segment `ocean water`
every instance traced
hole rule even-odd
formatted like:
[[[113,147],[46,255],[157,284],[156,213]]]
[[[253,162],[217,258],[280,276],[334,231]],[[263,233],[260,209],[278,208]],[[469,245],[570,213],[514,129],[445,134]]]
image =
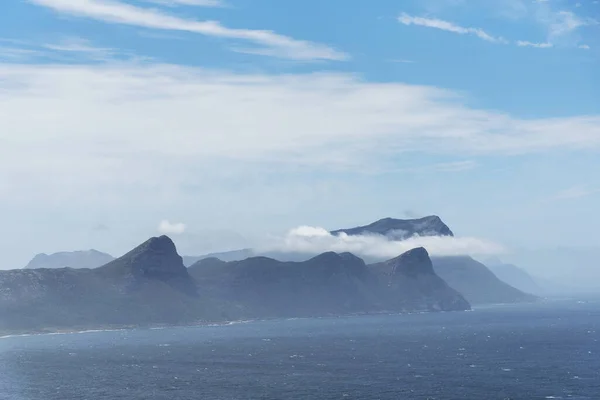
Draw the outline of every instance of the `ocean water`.
[[[497,306],[477,309],[471,312],[403,315],[387,315],[243,322],[228,325],[138,330],[90,332],[71,334],[0,338],[0,399],[20,400],[125,399],[478,399],[600,399],[600,300],[559,300],[533,305]]]

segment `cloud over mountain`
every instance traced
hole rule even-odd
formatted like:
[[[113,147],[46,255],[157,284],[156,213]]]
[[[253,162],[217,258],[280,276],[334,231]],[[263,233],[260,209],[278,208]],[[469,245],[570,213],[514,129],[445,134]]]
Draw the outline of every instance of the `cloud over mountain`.
[[[392,258],[417,247],[424,247],[433,256],[476,255],[493,255],[505,252],[505,248],[500,244],[488,240],[470,237],[434,236],[416,236],[400,241],[391,240],[382,235],[369,234],[363,235],[348,235],[344,233],[333,235],[327,230],[320,227],[300,226],[291,230],[283,238],[275,238],[272,243],[259,250],[317,254],[329,251],[340,252],[350,252],[360,256],[379,258]]]

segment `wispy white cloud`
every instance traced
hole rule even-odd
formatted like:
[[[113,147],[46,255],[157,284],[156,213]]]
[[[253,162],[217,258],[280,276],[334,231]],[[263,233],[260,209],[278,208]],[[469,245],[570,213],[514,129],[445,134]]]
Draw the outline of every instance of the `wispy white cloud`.
[[[221,0],[144,0],[148,2],[168,6],[190,6],[211,7],[223,7],[227,4]]]
[[[395,170],[397,172],[427,173],[428,172],[461,172],[471,170],[477,167],[478,163],[472,160],[465,160],[463,161],[459,161],[443,163],[438,163],[429,165],[417,166]]]
[[[23,62],[23,61],[38,57],[40,55],[40,51],[29,48],[25,48],[9,46],[0,46],[0,60],[8,61],[12,61]]]
[[[168,220],[162,220],[158,226],[158,232],[162,234],[169,235],[176,235],[183,234],[186,230],[186,225],[183,223],[173,223]]]
[[[108,60],[114,57],[117,53],[116,51],[110,48],[104,48],[93,46],[88,40],[74,37],[65,39],[57,43],[51,43],[43,45],[44,48],[60,52],[71,53],[78,53],[97,60]]]
[[[13,44],[10,46],[0,46],[0,59],[16,62],[34,61],[55,62],[76,61],[101,62],[106,62],[119,60],[123,61],[144,60],[148,61],[150,58],[146,57],[142,57],[130,52],[123,50],[96,46],[86,39],[78,37],[68,37],[61,40],[52,42],[42,43],[30,41],[9,41],[0,39],[0,43],[4,42]]]
[[[480,255],[493,255],[505,253],[506,249],[502,245],[487,240],[470,237],[438,237],[434,236],[414,237],[401,241],[391,240],[381,235],[365,235],[349,236],[345,234],[331,235],[326,229],[319,227],[301,226],[291,230],[282,238],[276,238],[269,244],[264,246],[258,251],[274,251],[295,252],[313,254],[318,254],[329,251],[342,252],[350,252],[357,255],[371,258],[386,259],[392,258],[417,247],[424,247],[433,256]]]
[[[577,199],[585,197],[598,193],[600,193],[600,189],[584,185],[577,185],[579,186],[574,186],[564,190],[556,194],[554,198],[558,200],[562,200]]]
[[[489,34],[480,28],[462,27],[451,22],[439,19],[412,16],[406,13],[402,13],[398,18],[399,22],[405,25],[414,25],[432,28],[446,31],[459,34],[469,34],[474,35],[483,40],[496,43],[508,43],[503,37],[496,37]]]
[[[598,24],[598,21],[592,18],[581,16],[570,10],[558,9],[556,4],[552,2],[538,3],[531,13],[536,22],[544,27],[547,31],[547,42],[565,47],[578,47],[582,40],[586,40],[582,28]]]
[[[569,34],[570,33],[581,27],[589,24],[589,22],[570,11],[561,11],[554,13],[554,17],[552,21],[549,21],[549,36],[554,38]]]
[[[143,8],[117,1],[107,0],[28,0],[32,3],[52,9],[60,13],[80,17],[89,18],[106,22],[163,30],[189,32],[226,39],[233,39],[246,41],[257,46],[255,53],[297,60],[346,60],[350,56],[325,45],[296,39],[265,30],[237,29],[229,28],[215,21],[199,21],[173,16],[155,9]]]
[[[583,45],[579,45],[578,48],[580,49],[589,50],[590,48],[590,46],[586,44],[581,44]]]
[[[517,41],[517,45],[520,47],[525,47],[544,48],[549,48],[553,47],[553,44],[548,42],[538,43],[531,42],[527,41]]]

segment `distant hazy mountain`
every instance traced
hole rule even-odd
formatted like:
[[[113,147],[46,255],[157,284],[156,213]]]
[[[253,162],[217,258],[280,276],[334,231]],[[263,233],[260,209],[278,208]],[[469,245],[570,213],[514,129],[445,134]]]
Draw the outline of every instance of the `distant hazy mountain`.
[[[67,267],[72,268],[95,268],[103,265],[115,259],[110,255],[93,249],[86,251],[60,252],[48,255],[43,253],[35,256],[24,268],[27,269],[52,268],[63,268]]]
[[[240,250],[236,250],[224,252],[212,253],[200,256],[183,256],[184,265],[188,267],[201,260],[213,258],[228,262],[233,261],[240,261],[254,257],[263,257],[270,258],[281,261],[292,261],[299,262],[308,260],[316,255],[313,253],[286,252],[282,251],[261,251],[250,249],[244,249]]]
[[[206,295],[237,306],[231,309],[254,316],[307,316],[388,311],[439,311],[463,310],[471,308],[467,301],[434,273],[428,254],[424,249],[415,249],[397,258],[377,265],[367,266],[363,260],[349,253],[324,253],[303,262],[284,262],[264,257],[255,257],[240,261],[226,262],[213,258],[201,260],[188,269]]]
[[[539,294],[543,294],[544,290],[528,272],[523,269],[512,264],[499,263],[493,264],[488,262],[487,264],[489,268],[498,278],[514,287],[527,293]]]
[[[240,250],[236,250],[224,252],[212,253],[207,254],[199,256],[183,256],[183,262],[186,267],[188,267],[201,260],[209,258],[217,258],[223,261],[235,261],[244,259],[256,256],[256,253],[251,249],[242,249]]]
[[[304,262],[280,262],[263,256],[230,263],[213,258],[200,261],[187,269],[170,238],[163,236],[148,240],[123,256],[95,269],[25,269],[0,272],[0,333],[13,332],[70,330],[111,327],[146,326],[160,324],[187,324],[202,321],[221,321],[230,319],[330,315],[390,311],[447,311],[468,309],[470,304],[432,271],[430,258],[422,248],[380,265],[368,267],[361,259],[351,254],[325,253]]]
[[[331,232],[334,236],[343,233],[351,236],[355,235],[372,234],[378,234],[386,236],[394,240],[403,240],[415,235],[424,236],[453,236],[453,233],[447,225],[437,216],[428,216],[417,219],[403,219],[385,218],[372,223],[368,225],[351,228],[335,230]]]
[[[435,271],[452,287],[460,292],[472,305],[485,304],[529,302],[536,300],[536,296],[524,292],[499,279],[494,273],[483,264],[467,256],[457,256],[453,257],[433,257],[432,260]]]

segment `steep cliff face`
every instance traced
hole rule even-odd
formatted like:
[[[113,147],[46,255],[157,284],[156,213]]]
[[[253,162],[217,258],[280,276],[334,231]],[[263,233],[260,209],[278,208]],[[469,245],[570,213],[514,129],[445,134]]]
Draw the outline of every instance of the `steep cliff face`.
[[[414,310],[443,311],[470,310],[470,305],[461,294],[452,288],[434,272],[432,262],[426,250],[421,247],[409,251],[396,258],[380,263],[372,265],[371,268],[379,278],[382,289],[382,296],[389,307],[400,307],[405,311]]]

